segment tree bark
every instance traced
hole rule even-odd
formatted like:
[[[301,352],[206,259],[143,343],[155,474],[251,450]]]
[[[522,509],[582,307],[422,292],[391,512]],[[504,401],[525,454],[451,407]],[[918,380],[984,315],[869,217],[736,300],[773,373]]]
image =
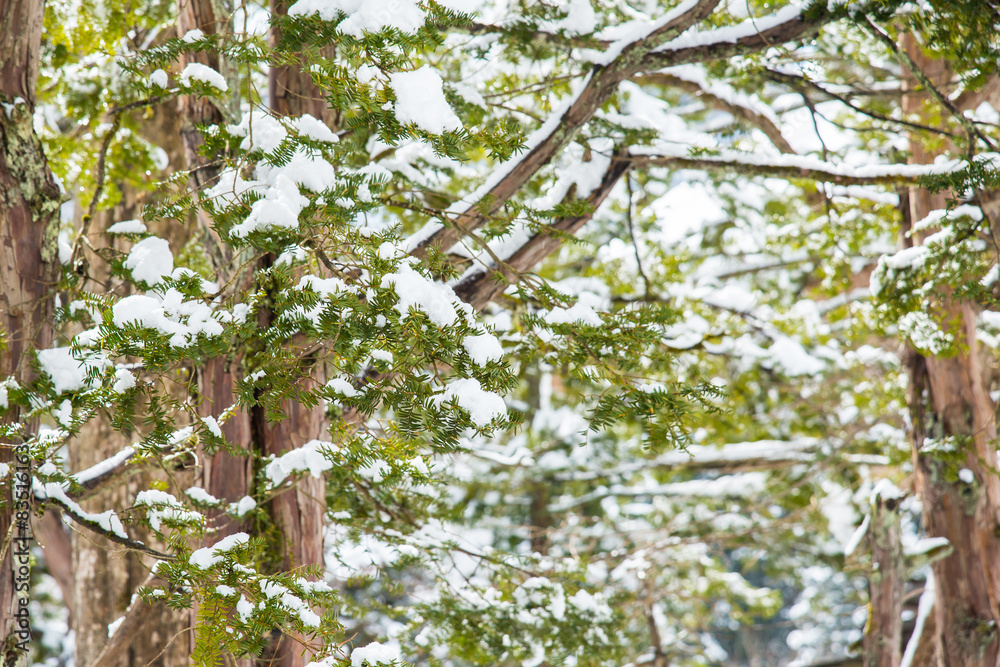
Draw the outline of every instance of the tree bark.
[[[877,496],[872,503],[868,536],[872,554],[872,570],[869,576],[869,589],[870,595],[869,612],[864,641],[864,667],[898,667],[902,656],[902,616],[903,596],[907,578],[902,545],[898,498]]]
[[[976,311],[974,305],[940,294],[935,313],[939,322],[947,322],[958,352],[951,356],[928,356],[923,364],[924,378],[910,378],[919,387],[926,380],[927,400],[910,400],[913,426],[913,460],[927,534],[948,538],[954,548],[953,554],[933,564],[936,589],[935,618],[937,653],[945,667],[996,667],[1000,653],[1000,540],[997,521],[1000,516],[1000,480],[997,476],[995,405],[988,393],[976,338]],[[904,48],[917,65],[935,83],[945,83],[951,74],[946,62],[926,57],[912,35],[904,36]],[[912,188],[909,197],[911,219],[917,223],[933,210],[947,207],[945,195]],[[903,98],[903,116],[921,113],[929,93],[918,89],[911,77]],[[911,160],[915,163],[928,163],[935,156],[924,149],[917,138],[911,136]],[[951,438],[955,446],[948,451],[924,446],[929,438]],[[960,469],[968,469],[975,479],[969,484],[957,476]]]
[[[49,347],[52,336],[50,317],[53,289],[59,274],[56,247],[60,196],[33,128],[33,113],[44,5],[40,0],[0,0],[0,103],[3,107],[0,111],[0,333],[5,344],[0,349],[0,380],[12,377],[23,384],[32,380],[29,354],[32,349]],[[4,545],[0,558],[0,659],[11,666],[24,659],[14,645],[18,640],[15,612],[27,598],[15,589],[15,568],[18,564],[13,556],[17,542],[8,541],[8,537],[27,538],[29,532],[15,522],[14,503],[17,484],[4,481],[3,503],[0,507],[0,537]],[[0,462],[10,466],[12,476],[16,469],[14,443],[4,443],[0,448]],[[0,413],[0,423],[19,423],[22,413],[17,406],[11,406]],[[22,432],[28,437],[37,427],[37,423],[24,423]],[[30,483],[30,470],[18,475],[17,480]]]

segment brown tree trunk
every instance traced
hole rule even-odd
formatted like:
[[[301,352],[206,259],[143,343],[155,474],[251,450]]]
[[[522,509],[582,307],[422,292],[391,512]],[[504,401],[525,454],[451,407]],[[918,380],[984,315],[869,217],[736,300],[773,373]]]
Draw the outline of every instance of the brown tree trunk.
[[[5,342],[0,348],[0,380],[12,376],[22,383],[32,379],[28,355],[31,349],[49,347],[52,335],[50,318],[53,289],[59,274],[56,250],[60,196],[33,128],[32,118],[44,6],[40,0],[0,0],[0,135],[0,334]],[[13,558],[15,551],[23,551],[28,543],[16,538],[28,538],[27,520],[16,521],[14,499],[19,490],[26,501],[30,496],[30,470],[17,471],[14,443],[0,445],[0,462],[9,465],[17,483],[3,482],[4,491],[0,513],[0,621],[0,661],[13,665],[24,659],[14,645],[27,637],[15,634],[19,627],[14,613],[26,604],[26,591],[16,589],[15,569],[26,557]],[[16,423],[22,420],[19,408],[12,406],[0,413],[0,423]],[[29,435],[38,424],[23,424],[24,435]]]
[[[281,536],[280,552],[282,569],[324,565],[323,536],[323,517],[325,510],[325,480],[305,476],[291,489],[273,498],[270,509]],[[298,116],[309,114],[330,125],[334,119],[325,96],[302,67],[292,65],[272,68],[269,73],[269,98],[272,112],[279,116]],[[262,450],[265,456],[272,455],[278,456],[313,439],[323,438],[327,425],[322,405],[310,408],[294,401],[288,401],[282,406],[287,419],[273,424],[266,424],[262,410],[255,417],[258,421]],[[302,667],[312,660],[293,639],[278,637],[273,658],[274,667]],[[276,16],[285,14],[287,5],[279,0],[272,0],[271,9]],[[274,28],[271,37],[275,43],[281,38]],[[332,52],[333,46],[327,46],[325,51]]]
[[[899,499],[879,496],[872,502],[868,535],[872,556],[872,571],[869,577],[870,605],[864,640],[864,667],[898,667],[902,656],[902,634],[903,626],[901,613],[907,576],[903,552],[899,511]]]
[[[914,427],[913,459],[927,533],[931,536],[948,538],[954,548],[953,554],[933,564],[936,591],[935,614],[937,652],[946,667],[996,667],[1000,653],[1000,541],[997,522],[1000,517],[1000,480],[997,475],[995,406],[986,387],[976,337],[976,311],[973,304],[940,295],[933,314],[955,339],[957,353],[948,357],[928,356],[923,365],[925,378],[910,378],[918,387],[926,381],[926,403],[919,396],[910,402]],[[911,34],[904,37],[904,48],[931,80],[943,84],[951,75],[945,62],[925,57]],[[945,195],[914,188],[909,197],[911,219],[917,223],[933,210],[947,207]],[[912,79],[903,98],[903,115],[923,112],[927,93],[917,89]],[[935,156],[924,149],[916,136],[911,139],[911,162],[930,163]],[[955,443],[952,451],[925,447],[925,436],[939,439],[947,436]],[[969,484],[957,475],[962,468],[971,471],[974,480]]]
[[[116,664],[112,665],[104,652],[109,642],[108,625],[126,614],[136,589],[146,581],[152,559],[123,551],[119,546],[99,536],[74,530],[72,535],[73,601],[76,612],[71,620],[75,636],[75,663],[83,667],[186,667],[189,663],[190,648],[188,635],[184,630],[190,623],[187,612],[172,609],[163,604],[142,605],[140,629],[128,636]],[[108,414],[99,414],[81,428],[80,434],[69,443],[69,462],[72,470],[82,470],[112,456],[139,437],[139,433],[123,433],[112,429]],[[80,502],[86,511],[101,512],[110,507],[131,507],[138,491],[148,488],[152,480],[163,475],[145,473],[119,482],[95,497]],[[118,184],[123,200],[114,208],[97,214],[88,232],[96,238],[107,238],[106,229],[117,221],[139,217],[146,197],[124,184]],[[151,121],[144,124],[144,136],[154,144],[167,147],[171,160],[177,160],[177,147],[170,142],[172,115],[157,109]],[[177,252],[188,240],[188,230],[182,226],[151,222],[151,231],[168,240],[172,249]],[[89,263],[89,289],[97,290],[112,281],[107,264],[94,255]],[[132,527],[132,536],[162,549],[152,531]],[[190,478],[190,474],[178,473],[174,479],[181,488],[170,489],[175,494],[182,493]],[[125,251],[130,242],[114,238],[119,250]]]

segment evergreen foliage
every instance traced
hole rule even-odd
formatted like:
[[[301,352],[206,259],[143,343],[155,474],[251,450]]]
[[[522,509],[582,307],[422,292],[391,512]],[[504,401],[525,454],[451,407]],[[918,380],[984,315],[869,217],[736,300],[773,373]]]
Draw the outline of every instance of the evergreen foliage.
[[[725,2],[690,28],[646,38],[658,21],[691,11],[699,2],[345,2],[300,0],[280,16],[246,0],[211,34],[172,35],[176,8],[168,2],[48,2],[36,122],[51,168],[65,191],[54,314],[57,342],[33,358],[36,380],[0,384],[0,407],[20,406],[23,419],[0,431],[31,446],[38,513],[59,507],[75,530],[92,530],[137,553],[156,580],[138,591],[143,603],[196,611],[195,665],[263,654],[275,628],[303,643],[315,665],[652,665],[795,664],[856,652],[864,621],[866,556],[843,551],[881,477],[903,483],[910,473],[904,344],[927,356],[957,354],[953,301],[974,303],[991,360],[1000,336],[994,210],[1000,118],[989,104],[958,115],[941,103],[992,85],[997,61],[996,8],[986,2]],[[86,425],[104,419],[131,449],[108,466],[151,473],[132,504],[89,513],[80,506],[103,471],[71,470],[68,456]],[[283,538],[271,502],[311,475],[325,484],[326,566],[285,568]],[[291,406],[324,411],[325,435],[276,455],[225,437],[227,421],[253,411],[269,426],[289,419]],[[924,103],[934,113],[903,117],[899,87],[913,84],[896,43],[906,31],[954,69],[947,89]],[[273,115],[267,70],[286,66],[307,73],[328,108],[327,120]],[[253,481],[244,498],[213,498],[191,477],[218,451],[247,460]],[[172,116],[182,96],[211,101],[223,121],[201,127],[200,164],[187,164]],[[895,248],[907,186],[946,193],[947,209],[908,228],[902,251]],[[203,394],[208,364],[221,359],[236,377],[233,405],[212,406]],[[626,72],[572,133],[561,124],[601,75]],[[920,540],[919,502],[902,504],[907,539]],[[67,646],[49,637],[33,658],[54,665]],[[786,23],[815,26],[757,44],[756,34]],[[932,166],[906,164],[917,145],[947,155]],[[468,285],[497,292],[482,308],[462,299]],[[521,168],[531,173],[501,198],[496,185]],[[547,140],[560,145],[551,161],[530,162]],[[457,244],[434,244],[438,230],[458,231]],[[37,619],[58,613],[44,590]],[[525,266],[517,252],[549,244]],[[193,60],[211,54],[219,72]]]

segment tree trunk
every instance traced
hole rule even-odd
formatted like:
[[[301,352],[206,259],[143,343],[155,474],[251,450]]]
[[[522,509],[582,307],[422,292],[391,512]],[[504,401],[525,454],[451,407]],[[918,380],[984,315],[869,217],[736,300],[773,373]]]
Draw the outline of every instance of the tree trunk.
[[[325,510],[325,480],[305,476],[290,489],[272,499],[270,510],[280,533],[281,568],[285,570],[310,566],[324,567],[323,518]],[[323,92],[316,87],[307,71],[301,67],[291,66],[272,67],[269,73],[269,100],[272,112],[279,116],[298,116],[309,114],[330,125],[333,117]],[[327,427],[323,405],[309,408],[296,401],[286,401],[282,407],[287,419],[273,424],[267,424],[261,409],[256,410],[255,419],[259,423],[260,444],[264,455],[278,456],[311,440],[322,438]],[[302,667],[311,661],[308,653],[303,653],[296,641],[278,636],[272,663],[275,667]],[[286,11],[285,3],[273,0],[271,4],[272,13],[283,15]],[[270,37],[275,43],[281,38],[276,28]],[[333,46],[324,49],[332,52]]]
[[[877,496],[872,503],[868,536],[872,554],[872,571],[869,577],[870,605],[864,640],[864,667],[898,667],[902,656],[902,616],[903,596],[907,578],[902,545],[898,498]]]
[[[996,667],[1000,650],[1000,636],[996,630],[1000,619],[1000,538],[997,533],[1000,510],[1000,480],[997,476],[995,405],[989,395],[976,338],[976,310],[972,303],[959,301],[940,294],[934,315],[955,339],[957,353],[948,357],[929,356],[922,365],[925,378],[913,377],[910,382],[920,387],[926,380],[927,400],[911,400],[914,466],[928,535],[947,537],[955,549],[951,555],[933,564],[936,588],[935,621],[938,655],[946,667]],[[914,61],[934,82],[946,83],[950,73],[945,62],[925,57],[912,35],[904,36],[904,47]],[[945,195],[914,188],[909,197],[911,219],[917,223],[933,210],[947,207]],[[921,113],[928,93],[916,89],[912,79],[903,98],[903,115]],[[911,140],[911,162],[928,164],[934,158],[914,136]],[[951,438],[955,447],[945,449],[925,447],[926,438]],[[975,478],[969,484],[957,473],[966,468]]]
[[[131,633],[117,663],[112,666],[102,654],[109,642],[108,625],[125,615],[136,589],[145,582],[152,563],[151,558],[125,552],[116,544],[96,535],[75,531],[72,535],[74,608],[79,611],[71,619],[75,637],[75,663],[83,667],[184,667],[189,664],[189,637],[184,631],[190,621],[187,612],[173,609],[163,604],[154,604],[142,610],[140,631]],[[68,447],[71,470],[82,470],[112,456],[141,435],[118,432],[111,427],[109,415],[99,414],[84,426]],[[96,497],[80,502],[86,511],[101,512],[110,507],[131,507],[138,491],[149,488],[151,480],[164,477],[151,472],[122,480]],[[97,214],[88,232],[94,236],[107,238],[106,229],[116,221],[140,217],[144,196],[124,184],[118,184],[123,200],[114,208]],[[172,115],[157,109],[152,120],[143,125],[144,137],[159,146],[167,146],[171,159],[177,159],[177,147],[170,143]],[[174,224],[150,223],[152,232],[167,240],[176,252],[188,242],[188,229]],[[95,255],[89,263],[89,289],[98,290],[112,280],[106,263]],[[160,548],[153,532],[135,527],[130,529],[133,537]],[[181,488],[171,489],[174,494],[182,493],[191,476],[180,472],[174,479]],[[114,242],[123,252],[131,243],[116,238]]]
[[[33,128],[33,112],[44,4],[38,0],[0,0],[0,105],[0,224],[0,335],[5,343],[0,349],[0,380],[12,377],[23,383],[32,380],[28,355],[31,349],[48,347],[51,341],[50,313],[54,286],[60,273],[56,253],[60,196]],[[26,548],[27,542],[8,538],[28,538],[27,520],[16,521],[14,497],[30,498],[30,465],[18,472],[16,457],[27,466],[27,459],[15,456],[15,442],[0,447],[0,462],[9,465],[17,483],[4,482],[5,491],[0,512],[0,535],[4,545],[0,558],[0,637],[3,663],[13,665],[24,659],[15,645],[28,637],[18,634],[16,611],[27,605],[25,591],[16,590],[15,568],[28,560],[23,556],[14,559],[14,552]],[[0,423],[17,423],[22,420],[19,408],[3,406]],[[28,437],[38,424],[25,423],[22,432]]]

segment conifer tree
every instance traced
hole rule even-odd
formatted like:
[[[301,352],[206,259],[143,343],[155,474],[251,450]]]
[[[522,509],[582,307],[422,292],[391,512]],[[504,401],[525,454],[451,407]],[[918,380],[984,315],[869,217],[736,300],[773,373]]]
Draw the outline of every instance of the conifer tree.
[[[859,2],[304,0],[288,3],[49,3],[17,2],[0,16],[32,30],[4,30],[3,142],[0,176],[11,187],[0,205],[0,394],[5,535],[17,530],[14,446],[30,451],[36,549],[31,608],[36,630],[30,658],[17,649],[12,541],[5,538],[0,616],[8,663],[76,660],[77,665],[591,665],[807,664],[859,655],[866,665],[997,665],[996,425],[996,177],[997,7],[983,2]],[[53,599],[57,584],[74,617]]]

